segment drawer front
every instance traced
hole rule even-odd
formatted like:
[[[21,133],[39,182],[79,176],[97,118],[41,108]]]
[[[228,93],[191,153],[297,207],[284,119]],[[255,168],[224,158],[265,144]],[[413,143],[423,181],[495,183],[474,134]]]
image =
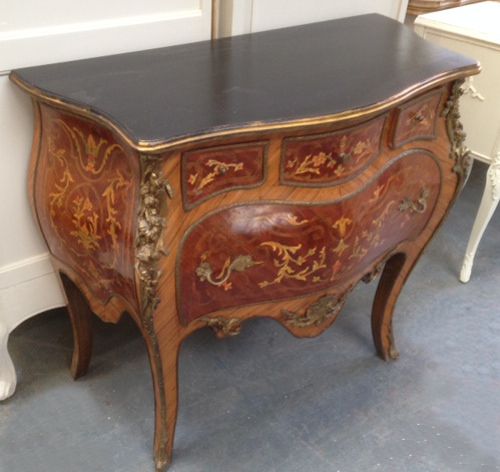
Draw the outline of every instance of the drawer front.
[[[426,151],[409,151],[393,162],[359,192],[341,200],[316,204],[267,202],[257,202],[227,207],[210,214],[192,226],[185,236],[177,261],[177,290],[180,316],[185,323],[223,309],[314,294],[324,291],[356,275],[363,275],[374,261],[402,242],[419,234],[427,223],[437,200],[442,180],[440,168],[435,157]]]
[[[326,134],[288,138],[284,140],[281,162],[281,183],[290,185],[307,186],[326,186],[334,184],[339,184],[354,177],[367,167],[380,152],[384,127],[387,118],[384,116],[363,125]]]
[[[393,147],[399,147],[411,141],[421,139],[431,140],[436,138],[437,134],[438,110],[443,95],[443,91],[437,91],[423,96],[409,102],[405,105],[397,108],[397,115],[393,132]]]
[[[227,191],[245,188],[252,188],[262,184],[265,180],[266,172],[267,142],[215,147],[184,153],[182,159],[182,173],[183,201],[186,209],[190,209],[211,197]]]

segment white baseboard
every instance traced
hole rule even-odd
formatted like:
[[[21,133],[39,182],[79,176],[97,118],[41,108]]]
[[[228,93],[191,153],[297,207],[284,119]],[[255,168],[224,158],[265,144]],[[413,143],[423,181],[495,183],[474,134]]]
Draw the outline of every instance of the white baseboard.
[[[492,164],[491,163],[492,158],[481,153],[471,150],[471,156],[475,159],[488,164]]]
[[[19,324],[32,316],[48,310],[66,305],[65,299],[61,291],[57,278],[50,261],[48,254],[42,254],[0,268],[0,322],[8,327],[9,332],[16,328]]]
[[[43,254],[0,267],[0,401],[4,400],[14,393],[17,382],[15,369],[7,350],[8,335],[22,322],[35,315],[54,308],[65,306],[66,302],[58,283],[57,277],[52,267],[48,254]]]

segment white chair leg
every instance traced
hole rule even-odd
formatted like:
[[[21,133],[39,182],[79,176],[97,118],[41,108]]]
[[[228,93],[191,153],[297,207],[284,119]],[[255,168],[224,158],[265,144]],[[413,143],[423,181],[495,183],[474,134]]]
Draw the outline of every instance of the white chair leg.
[[[7,344],[9,333],[9,329],[5,324],[0,322],[0,401],[10,397],[14,392],[17,384],[15,369],[11,359],[7,350]]]
[[[460,281],[464,283],[468,282],[470,278],[475,254],[483,234],[499,202],[500,192],[500,151],[494,158],[488,170],[484,192],[478,213],[475,220],[467,248],[460,275]]]

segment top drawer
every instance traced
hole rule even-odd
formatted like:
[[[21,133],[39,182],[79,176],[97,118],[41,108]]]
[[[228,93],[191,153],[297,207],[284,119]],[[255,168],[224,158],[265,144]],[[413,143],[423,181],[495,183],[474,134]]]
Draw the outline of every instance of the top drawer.
[[[312,135],[286,138],[284,141],[281,162],[281,183],[288,185],[319,187],[339,184],[353,178],[360,173],[380,154],[384,127],[386,120],[386,114],[375,119],[357,126],[319,135]]]
[[[213,147],[184,153],[182,159],[182,182],[184,207],[188,210],[208,199],[221,193],[237,189],[258,187],[266,180],[266,159],[268,146],[268,142],[257,142],[255,143],[241,144]]]
[[[431,140],[436,138],[437,128],[438,109],[443,95],[443,90],[439,90],[410,101],[406,104],[397,108],[397,114],[395,126],[393,130],[393,137],[392,141],[394,149],[411,141],[421,139]]]

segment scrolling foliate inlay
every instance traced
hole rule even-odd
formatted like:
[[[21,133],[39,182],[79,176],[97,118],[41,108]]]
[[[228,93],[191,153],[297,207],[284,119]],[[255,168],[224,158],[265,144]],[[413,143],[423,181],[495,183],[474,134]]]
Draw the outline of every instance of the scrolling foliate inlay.
[[[254,143],[220,146],[185,152],[182,156],[182,189],[185,208],[189,210],[206,200],[222,193],[238,189],[253,188],[260,185],[264,182],[266,173],[265,166],[265,157],[267,153],[267,142],[262,142]]]
[[[302,244],[294,246],[288,246],[272,241],[262,242],[261,246],[268,246],[277,254],[278,258],[273,260],[273,264],[278,270],[275,279],[271,281],[266,280],[258,284],[261,289],[276,284],[280,284],[283,279],[291,279],[299,281],[307,281],[309,276],[328,267],[325,263],[326,259],[326,247],[323,247],[318,251],[317,247],[309,249],[305,255],[297,254],[302,248]],[[315,259],[309,262],[311,258]]]
[[[472,158],[469,151],[465,145],[465,141],[466,135],[463,129],[463,125],[460,121],[459,102],[460,96],[464,93],[463,86],[464,80],[459,80],[454,82],[452,87],[450,96],[440,116],[446,117],[447,132],[451,143],[451,149],[450,156],[456,163],[453,169],[459,176],[460,189],[465,182],[472,164]]]
[[[217,177],[221,176],[225,176],[229,171],[236,172],[240,171],[244,169],[244,162],[230,163],[222,162],[218,160],[214,159],[210,159],[204,164],[212,170],[209,174],[202,178],[200,182],[197,182],[199,174],[192,174],[189,176],[188,183],[193,186],[194,186],[197,191],[201,191],[204,187],[213,182]]]
[[[285,138],[281,166],[281,179],[284,184],[304,186],[311,186],[336,184],[354,177],[364,168],[380,153],[382,132],[385,125],[385,115],[372,121],[347,130],[337,131],[320,135],[313,135]]]

